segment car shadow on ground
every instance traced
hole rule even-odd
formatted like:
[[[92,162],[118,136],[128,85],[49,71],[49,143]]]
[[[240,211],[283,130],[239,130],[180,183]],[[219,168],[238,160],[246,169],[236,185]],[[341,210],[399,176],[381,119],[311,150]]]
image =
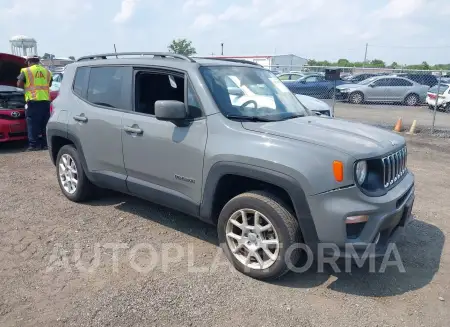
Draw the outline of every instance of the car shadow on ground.
[[[274,283],[278,285],[293,288],[302,288],[311,284],[304,280],[328,281],[331,276],[333,280],[326,288],[338,292],[355,295],[364,296],[383,297],[399,295],[404,293],[422,288],[429,284],[439,269],[440,261],[445,240],[445,236],[440,229],[435,226],[416,219],[407,228],[404,235],[400,237],[394,246],[398,250],[399,260],[395,257],[395,250],[391,252],[389,258],[379,258],[371,268],[368,260],[361,268],[355,265],[348,265],[342,260],[337,262],[337,266],[333,267],[329,264],[321,264],[316,260],[305,273],[299,273],[291,272],[280,280]]]
[[[14,141],[10,142],[0,143],[0,155],[2,154],[15,153],[25,152],[28,144],[27,141]]]
[[[290,272],[279,279],[267,283],[292,288],[310,288],[319,286],[329,281],[331,276],[335,280],[327,285],[328,289],[338,292],[362,296],[368,296],[381,297],[398,295],[424,287],[430,283],[439,268],[445,237],[441,230],[435,226],[416,219],[407,227],[405,235],[401,236],[395,246],[400,256],[400,264],[390,266],[383,264],[383,258],[377,259],[373,270],[368,262],[361,268],[355,265],[348,266],[344,261],[337,261],[338,270],[327,264],[320,266],[316,259],[309,269],[302,273]],[[175,211],[131,196],[119,194],[113,192],[105,194],[101,199],[88,203],[93,206],[114,205],[116,209],[139,216],[167,227],[218,246],[216,227],[203,222],[198,219]],[[395,262],[394,250],[386,261]],[[297,267],[306,267],[306,261],[302,261]],[[386,268],[384,273],[382,267]]]
[[[196,218],[156,204],[131,196],[122,194],[107,190],[101,190],[99,199],[89,202],[89,205],[96,206],[112,205],[117,209],[125,212],[134,214],[140,217],[157,223],[161,225],[205,241],[217,246],[219,245],[217,234],[215,226],[206,223]]]

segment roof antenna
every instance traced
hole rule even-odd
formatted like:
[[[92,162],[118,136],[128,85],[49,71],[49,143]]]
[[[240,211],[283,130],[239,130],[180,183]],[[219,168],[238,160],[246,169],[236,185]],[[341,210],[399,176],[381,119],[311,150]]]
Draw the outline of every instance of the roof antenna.
[[[114,45],[114,49],[116,56],[117,59],[118,57],[115,43]]]

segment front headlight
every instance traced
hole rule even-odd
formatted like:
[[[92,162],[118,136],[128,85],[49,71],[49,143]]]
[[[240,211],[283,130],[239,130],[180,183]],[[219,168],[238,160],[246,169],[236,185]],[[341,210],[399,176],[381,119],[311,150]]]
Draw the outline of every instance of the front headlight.
[[[347,88],[343,88],[345,89],[340,89],[340,92],[345,92],[343,93],[349,92],[349,89]]]
[[[366,161],[360,161],[356,164],[355,171],[355,176],[356,180],[359,185],[362,185],[366,179],[368,170],[367,163]]]

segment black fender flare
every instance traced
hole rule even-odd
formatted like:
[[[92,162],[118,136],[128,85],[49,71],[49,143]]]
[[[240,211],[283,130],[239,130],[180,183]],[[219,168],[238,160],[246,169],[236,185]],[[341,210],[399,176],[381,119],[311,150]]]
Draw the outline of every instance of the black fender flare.
[[[299,182],[290,176],[274,170],[248,164],[232,162],[217,162],[211,168],[205,182],[202,202],[200,208],[200,216],[202,220],[208,220],[212,221],[214,199],[216,195],[217,187],[221,178],[226,175],[236,175],[251,178],[280,187],[286,191],[290,197],[294,206],[295,212],[305,243],[313,246],[318,243],[318,238],[315,226],[306,197],[305,193]]]
[[[78,138],[73,134],[67,131],[63,131],[58,129],[49,128],[47,131],[47,137],[49,141],[49,148],[52,149],[53,147],[53,137],[60,137],[68,140],[73,143],[79,153],[80,158],[83,169],[88,179],[92,181],[94,176],[89,172],[81,144]],[[55,159],[52,154],[52,151],[49,151],[53,164],[56,165]]]

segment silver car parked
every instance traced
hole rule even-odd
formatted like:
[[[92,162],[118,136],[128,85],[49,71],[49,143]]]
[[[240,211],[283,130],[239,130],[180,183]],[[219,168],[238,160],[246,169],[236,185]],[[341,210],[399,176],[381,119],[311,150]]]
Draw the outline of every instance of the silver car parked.
[[[365,102],[400,102],[410,106],[414,106],[424,102],[429,88],[428,86],[419,84],[407,78],[391,76],[378,76],[367,79],[356,84],[344,84],[337,87],[339,97],[352,103],[357,104]]]

